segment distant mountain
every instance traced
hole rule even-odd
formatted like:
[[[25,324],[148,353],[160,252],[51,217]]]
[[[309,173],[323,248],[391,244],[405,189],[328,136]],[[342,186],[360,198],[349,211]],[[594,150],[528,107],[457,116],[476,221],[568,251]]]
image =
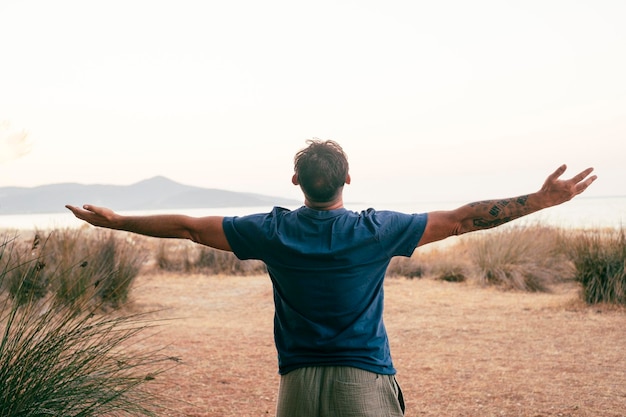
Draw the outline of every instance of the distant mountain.
[[[128,186],[68,183],[54,184],[35,187],[0,187],[0,215],[13,214],[55,213],[65,211],[65,204],[81,205],[87,203],[106,206],[118,210],[186,209],[195,208],[289,205],[299,204],[299,201],[265,195],[204,188],[180,184],[160,175]]]

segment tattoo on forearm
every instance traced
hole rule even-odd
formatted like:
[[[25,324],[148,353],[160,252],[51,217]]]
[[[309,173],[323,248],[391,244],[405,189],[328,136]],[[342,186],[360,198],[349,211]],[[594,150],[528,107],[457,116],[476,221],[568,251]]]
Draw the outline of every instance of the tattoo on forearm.
[[[512,220],[514,219],[512,218],[506,218],[491,220],[487,220],[480,218],[478,219],[474,219],[473,222],[474,226],[478,228],[483,229],[494,227],[503,224]]]
[[[482,229],[494,227],[508,222],[529,213],[530,209],[527,205],[528,195],[522,196],[510,199],[492,200],[471,203],[470,206],[475,209],[476,215],[472,220],[473,226],[478,229]]]
[[[501,211],[501,208],[496,205],[495,205],[489,210],[489,214],[494,217],[497,217]]]

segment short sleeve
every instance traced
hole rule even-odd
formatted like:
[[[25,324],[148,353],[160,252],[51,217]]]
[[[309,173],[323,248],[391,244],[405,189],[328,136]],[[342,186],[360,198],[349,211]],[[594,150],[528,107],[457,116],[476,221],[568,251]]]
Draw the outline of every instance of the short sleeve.
[[[427,221],[427,213],[413,214],[407,214],[390,211],[376,211],[377,221],[380,225],[379,232],[379,239],[389,256],[411,256],[418,244],[424,232]]]

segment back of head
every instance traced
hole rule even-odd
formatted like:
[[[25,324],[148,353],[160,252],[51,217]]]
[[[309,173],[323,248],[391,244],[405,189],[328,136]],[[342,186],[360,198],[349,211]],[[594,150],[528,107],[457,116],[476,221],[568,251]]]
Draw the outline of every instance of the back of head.
[[[348,174],[349,167],[346,155],[339,144],[331,140],[322,141],[317,139],[307,140],[308,146],[297,153],[294,160],[294,165],[295,173],[298,178],[298,183],[309,200],[317,202],[325,202],[332,201],[338,194],[346,181]]]

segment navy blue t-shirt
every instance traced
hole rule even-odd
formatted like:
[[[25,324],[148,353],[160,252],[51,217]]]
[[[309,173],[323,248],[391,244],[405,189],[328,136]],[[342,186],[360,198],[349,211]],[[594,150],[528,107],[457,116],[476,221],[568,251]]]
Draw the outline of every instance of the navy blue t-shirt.
[[[423,233],[427,220],[427,214],[408,214],[370,209],[357,213],[344,209],[319,211],[304,207],[291,211],[277,206],[269,213],[223,218],[224,233],[234,253],[239,259],[257,259],[265,262],[273,284],[275,305],[274,332],[280,375],[301,367],[330,365],[355,367],[382,374],[395,374],[390,354],[387,335],[383,321],[383,279],[392,256],[411,256]]]

